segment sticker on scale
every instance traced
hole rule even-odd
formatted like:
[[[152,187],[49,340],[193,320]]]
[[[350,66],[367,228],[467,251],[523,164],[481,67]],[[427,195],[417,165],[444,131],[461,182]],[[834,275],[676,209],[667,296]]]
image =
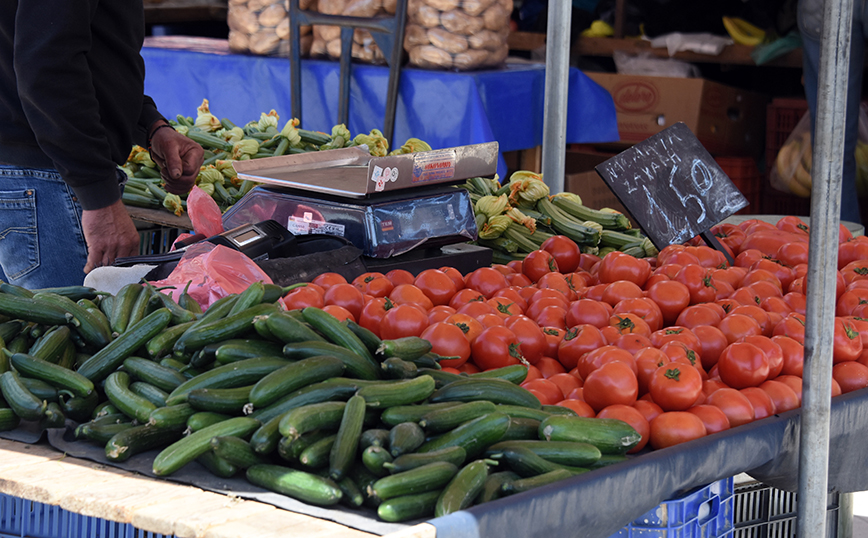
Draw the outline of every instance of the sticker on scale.
[[[327,234],[344,237],[345,233],[345,225],[337,224],[323,221],[311,220],[311,214],[307,213],[302,217],[290,216],[287,225],[287,230],[296,235],[321,234]]]
[[[446,149],[417,153],[414,158],[412,183],[423,183],[427,182],[447,180],[455,177],[455,171],[457,159],[456,151],[453,149]]]
[[[393,182],[397,181],[399,173],[397,168],[374,166],[372,173],[371,179],[375,184],[375,191],[380,192],[384,191],[387,182]]]

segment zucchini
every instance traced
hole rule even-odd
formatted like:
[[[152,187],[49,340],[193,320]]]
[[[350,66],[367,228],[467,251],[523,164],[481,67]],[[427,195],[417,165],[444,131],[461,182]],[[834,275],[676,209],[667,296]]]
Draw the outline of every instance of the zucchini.
[[[166,476],[172,474],[210,449],[210,441],[213,437],[222,436],[233,436],[244,437],[252,433],[260,424],[257,420],[247,417],[233,417],[196,431],[164,448],[154,459],[152,471],[159,476]]]
[[[517,441],[505,441],[494,444],[488,448],[485,455],[490,455],[509,448],[522,447],[551,462],[563,465],[583,467],[597,462],[602,455],[598,448],[590,444],[581,442],[563,441],[519,440]]]
[[[541,422],[539,430],[539,437],[548,441],[574,441],[588,443],[598,448],[602,454],[623,455],[641,441],[641,435],[627,423],[616,419],[609,419],[589,418],[577,416],[568,416],[552,415]]]
[[[366,404],[364,398],[358,395],[354,395],[346,403],[335,441],[330,451],[329,464],[329,475],[334,481],[339,481],[345,477],[348,470],[354,461],[357,453],[365,415]]]
[[[302,315],[305,321],[324,336],[329,341],[355,353],[373,363],[374,359],[371,353],[359,337],[347,327],[330,314],[320,308],[311,306],[302,309]]]
[[[495,378],[464,378],[445,385],[431,395],[429,401],[434,403],[448,401],[461,401],[465,402],[481,400],[488,400],[496,404],[505,404],[526,407],[533,409],[541,409],[542,405],[537,397],[525,389],[503,379]]]
[[[137,394],[130,389],[130,377],[125,371],[117,371],[110,374],[106,379],[104,389],[107,399],[121,412],[132,419],[136,419],[140,423],[147,423],[151,412],[158,407],[149,400]]]
[[[435,392],[435,381],[431,376],[424,375],[411,379],[395,380],[372,384],[360,388],[358,394],[364,398],[368,406],[375,409],[381,409],[420,402],[426,399]]]
[[[426,442],[418,448],[417,452],[430,452],[451,446],[460,446],[466,450],[468,458],[475,458],[491,445],[499,441],[509,428],[510,417],[500,412],[494,412],[472,420],[436,438]]]
[[[335,377],[342,375],[345,370],[345,365],[341,360],[330,356],[318,356],[307,358],[280,368],[268,374],[255,383],[250,392],[250,401],[256,408],[267,406],[284,396],[306,386]]]
[[[388,441],[389,451],[393,458],[413,452],[421,446],[425,441],[425,434],[421,427],[415,422],[404,422],[391,428],[389,432]]]
[[[484,483],[488,476],[489,470],[489,460],[478,459],[462,467],[449,483],[445,487],[438,498],[435,508],[435,517],[441,517],[466,508],[470,506],[476,497],[482,490]]]
[[[241,414],[252,407],[249,404],[249,397],[252,385],[247,386],[228,388],[203,388],[191,390],[187,395],[187,402],[195,409],[202,411],[208,411],[230,415],[234,415]]]
[[[282,466],[267,464],[258,464],[246,469],[246,479],[255,485],[317,506],[331,506],[340,502],[343,495],[340,487],[328,478]]]
[[[569,193],[555,194],[551,199],[551,203],[557,208],[581,221],[591,221],[599,223],[604,229],[619,230],[625,230],[631,228],[631,224],[628,218],[624,214],[617,212],[608,212],[590,208],[579,202],[570,196],[564,195]]]
[[[9,358],[11,365],[20,373],[26,376],[42,380],[57,388],[67,390],[75,396],[85,398],[94,392],[94,385],[90,380],[78,373],[67,369],[63,367],[23,353],[13,353]]]
[[[279,431],[282,436],[292,438],[311,431],[324,428],[329,429],[337,429],[343,417],[346,402],[340,401],[330,401],[294,408],[283,415],[279,423]]]
[[[326,355],[336,357],[344,362],[347,376],[365,380],[377,380],[381,377],[379,365],[372,359],[367,358],[336,344],[319,341],[306,341],[304,342],[288,343],[283,348],[283,354],[287,359],[299,360],[315,356]]]
[[[85,361],[78,369],[78,373],[94,382],[101,381],[120,366],[126,358],[130,356],[168,326],[171,318],[170,312],[164,308],[156,310],[128,329]]]
[[[246,469],[254,465],[259,464],[267,463],[267,461],[254,451],[248,442],[238,437],[230,436],[219,436],[211,439],[210,443],[211,449],[214,453],[218,457],[241,469]]]
[[[214,368],[198,375],[186,381],[174,389],[167,400],[167,405],[174,405],[185,401],[188,393],[194,389],[209,388],[231,388],[243,386],[257,382],[266,375],[288,364],[285,359],[273,357],[258,357],[235,362]]]
[[[434,515],[436,505],[441,493],[441,490],[436,489],[431,491],[416,494],[399,496],[387,500],[381,503],[377,508],[377,514],[380,519],[389,522],[399,522],[428,517]]]
[[[184,428],[176,426],[172,427],[158,427],[149,423],[124,429],[110,438],[105,445],[105,452],[107,460],[118,463],[128,460],[132,456],[150,450],[164,447],[179,440],[183,435]]]
[[[0,393],[9,406],[21,419],[35,421],[41,419],[45,412],[48,404],[45,400],[37,398],[24,384],[16,371],[11,370],[0,375]]]
[[[326,339],[307,324],[294,316],[286,312],[281,311],[266,317],[265,322],[266,326],[270,334],[285,344],[287,343],[311,341],[326,341]]]
[[[300,452],[298,459],[299,464],[310,469],[327,469],[329,462],[330,454],[336,438],[336,433],[330,433],[330,434],[312,443]]]
[[[434,461],[445,461],[453,464],[460,468],[464,464],[466,457],[466,452],[461,446],[451,446],[440,450],[424,453],[411,453],[403,454],[393,459],[391,462],[384,465],[392,474],[413,469]]]
[[[383,423],[391,427],[403,422],[417,422],[428,413],[437,410],[455,407],[463,402],[443,402],[434,404],[427,403],[389,407],[382,412],[380,419]]]
[[[128,357],[123,362],[124,370],[128,372],[133,379],[146,382],[169,393],[188,380],[181,373],[176,370],[167,367],[150,360],[138,357]]]
[[[419,425],[429,433],[440,433],[451,430],[465,422],[479,417],[497,410],[497,406],[492,402],[485,400],[463,403],[454,407],[432,411],[423,416],[419,421]]]
[[[429,463],[420,467],[380,478],[370,486],[373,495],[384,501],[400,496],[416,494],[441,489],[457,474],[458,468],[451,463],[439,461]]]

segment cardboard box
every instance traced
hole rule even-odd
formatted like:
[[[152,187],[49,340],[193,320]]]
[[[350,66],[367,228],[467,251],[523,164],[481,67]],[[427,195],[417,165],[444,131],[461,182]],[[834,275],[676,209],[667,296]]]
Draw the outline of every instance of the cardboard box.
[[[615,155],[611,153],[599,152],[588,149],[568,150],[565,155],[565,173],[564,190],[579,195],[584,205],[594,209],[611,208],[621,212],[629,217],[635,227],[636,222],[614,193],[594,169],[595,166]]]
[[[615,104],[621,147],[629,146],[642,141],[677,122],[684,122],[712,155],[745,156],[759,157],[765,141],[765,123],[768,98],[764,95],[731,87],[703,79],[642,76],[587,72],[588,76],[611,93]]]

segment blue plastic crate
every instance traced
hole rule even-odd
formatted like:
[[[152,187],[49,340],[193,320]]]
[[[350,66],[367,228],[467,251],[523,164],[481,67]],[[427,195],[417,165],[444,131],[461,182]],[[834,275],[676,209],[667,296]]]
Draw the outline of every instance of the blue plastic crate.
[[[0,538],[172,538],[174,537],[135,528],[132,525],[79,514],[54,506],[6,495],[0,493]]]
[[[728,478],[694,490],[681,498],[669,500],[639,517],[610,538],[720,538],[730,536],[733,531],[733,512],[734,482],[733,478]]]

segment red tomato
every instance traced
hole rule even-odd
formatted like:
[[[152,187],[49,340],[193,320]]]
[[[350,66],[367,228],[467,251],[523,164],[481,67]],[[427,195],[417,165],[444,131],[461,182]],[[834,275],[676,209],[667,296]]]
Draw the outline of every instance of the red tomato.
[[[730,426],[729,420],[725,413],[717,406],[706,404],[701,404],[687,409],[688,412],[698,416],[705,426],[708,435],[722,431],[728,430]]]
[[[846,393],[868,387],[868,366],[854,361],[850,361],[834,365],[832,374],[835,381],[837,381],[842,393]]]
[[[380,337],[380,324],[388,309],[396,306],[386,298],[374,298],[366,303],[362,310],[358,320],[359,325],[373,332]]]
[[[554,328],[562,330],[566,330],[566,309],[557,305],[550,305],[541,310],[536,317],[528,316],[535,320],[540,327],[549,328]]]
[[[466,287],[477,290],[487,298],[491,298],[500,289],[509,285],[504,275],[492,267],[481,267],[469,273],[465,277],[465,283]]]
[[[622,280],[626,280],[632,282],[641,288],[651,273],[651,266],[646,260],[633,257],[634,256],[617,251],[609,253],[603,257],[600,263],[598,271],[598,277],[601,283],[610,283]]]
[[[431,301],[435,305],[447,305],[458,289],[453,278],[444,272],[438,269],[427,269],[420,272],[416,277],[414,281],[414,285],[421,290]]]
[[[479,315],[477,318],[484,328],[495,326],[505,326],[505,318],[498,314],[492,313]]]
[[[559,298],[542,296],[535,299],[536,295],[526,302],[527,306],[525,310],[525,314],[533,319],[534,319],[540,315],[541,311],[547,307],[552,306],[563,308],[565,313],[569,306],[569,302],[563,297]],[[539,290],[548,292],[560,295],[559,292],[551,290]]]
[[[745,237],[746,237],[744,231],[734,224],[728,223],[723,223],[713,226],[711,231],[712,231],[719,240],[722,243],[728,246],[733,252],[738,252]]]
[[[428,319],[427,314],[415,306],[408,304],[399,304],[393,308],[389,309],[382,318],[380,325],[380,337],[383,339],[394,339],[409,336],[420,336],[428,325]]]
[[[631,354],[625,350],[616,347],[612,345],[606,345],[583,354],[579,359],[577,363],[576,369],[582,379],[586,379],[590,373],[604,364],[613,361],[620,361],[628,365],[636,374],[637,370],[635,360]]]
[[[481,333],[484,327],[478,320],[466,314],[456,313],[446,318],[445,322],[455,325],[460,329],[461,329],[466,339],[470,343]]]
[[[802,378],[792,375],[781,375],[775,380],[785,384],[789,386],[795,393],[799,400],[799,405],[801,405],[802,397]]]
[[[854,238],[853,240],[847,241],[838,245],[838,269],[841,270],[849,264],[855,261],[864,260],[868,259],[868,241],[862,239]]]
[[[773,328],[771,324],[769,314],[767,312],[757,305],[739,305],[732,309],[728,316],[740,314],[746,315],[754,318],[759,323],[762,335],[771,336]]]
[[[753,344],[740,341],[731,344],[724,349],[719,358],[717,365],[721,380],[732,388],[739,389],[751,386],[757,386],[767,379],[769,374],[769,362],[762,349]]]
[[[624,280],[620,280],[608,284],[604,290],[601,299],[612,307],[619,302],[626,299],[635,298],[640,298],[644,297],[644,293],[641,287],[630,281]]]
[[[660,306],[650,298],[645,297],[643,298],[627,299],[623,300],[615,305],[612,310],[613,314],[627,313],[627,312],[639,315],[648,325],[652,332],[662,329],[664,325],[662,312]]]
[[[699,351],[702,366],[705,371],[708,371],[717,364],[720,354],[729,343],[721,330],[714,326],[708,325],[700,325],[692,329],[702,345]]]
[[[761,270],[765,271],[769,274],[777,278],[782,290],[786,290],[795,278],[795,273],[793,269],[787,265],[783,265],[780,261],[764,258],[756,262],[750,267],[750,271]],[[749,281],[755,277],[748,277],[750,273],[744,277]]]
[[[555,405],[572,409],[579,416],[587,418],[592,418],[596,416],[596,414],[592,407],[583,401],[578,399],[565,399]]]
[[[578,325],[567,330],[562,341],[559,345],[557,359],[566,369],[570,369],[575,368],[580,357],[586,353],[608,344],[600,330],[593,325],[585,324],[583,325]]]
[[[428,313],[429,325],[435,323],[444,321],[456,313],[455,309],[447,305],[439,305],[432,308]]]
[[[665,411],[681,411],[692,407],[702,392],[702,377],[698,370],[687,364],[668,363],[658,368],[652,375],[649,381],[649,392],[653,401],[659,405]]]
[[[690,305],[691,301],[690,289],[682,282],[675,280],[667,280],[658,282],[647,289],[647,297],[655,302],[660,308],[663,318],[664,325],[670,325],[674,324],[683,311]]]
[[[522,356],[521,346],[514,332],[504,326],[494,326],[484,329],[471,345],[471,354],[473,362],[483,370],[487,370],[520,363]]]
[[[319,275],[310,282],[320,286],[324,289],[328,289],[332,285],[342,283],[347,283],[347,279],[341,274],[333,272],[327,272]],[[374,273],[365,273],[369,275]],[[377,273],[377,275],[382,276],[381,274]]]
[[[667,246],[658,253],[658,265],[673,264],[684,265],[691,264],[695,264],[699,265],[699,259],[692,253],[687,250],[685,245],[678,245],[676,244]]]
[[[604,408],[597,413],[597,418],[621,420],[631,426],[641,437],[639,443],[627,452],[629,454],[639,452],[645,447],[648,442],[650,434],[650,423],[640,411],[632,406],[620,404],[614,404]]]
[[[528,372],[524,382],[529,381],[535,379],[539,379],[543,378],[542,374],[541,374],[539,369],[534,365],[528,365]]]
[[[351,312],[344,307],[338,305],[332,304],[330,305],[325,305],[323,308],[324,311],[329,313],[339,321],[343,321],[347,320],[355,322],[356,319]]]
[[[661,449],[704,437],[707,433],[704,423],[697,415],[683,411],[672,411],[662,413],[650,422],[650,444],[655,449]]]
[[[670,358],[673,363],[684,363],[694,367],[699,371],[704,380],[707,376],[702,366],[701,357],[698,352],[688,347],[685,343],[676,340],[668,342],[663,345],[659,349]]]
[[[364,293],[376,297],[387,297],[395,287],[385,276],[370,276],[356,284],[354,280],[354,285],[360,289]]]
[[[471,347],[463,331],[456,325],[446,322],[437,322],[425,328],[420,336],[431,343],[433,352],[443,357],[456,357],[458,358],[439,361],[442,366],[459,367],[468,361],[471,353]]]
[[[597,412],[609,405],[616,404],[632,405],[636,401],[638,394],[638,383],[634,372],[628,364],[616,360],[604,364],[592,372],[586,377],[582,388],[585,401]]]
[[[536,322],[525,316],[515,316],[512,318],[508,319],[506,325],[515,335],[521,347],[522,353],[529,363],[536,364],[544,355],[548,346],[545,335]]]
[[[537,379],[530,381],[526,381],[520,385],[527,390],[536,392],[543,397],[539,399],[543,405],[554,405],[563,400],[564,398],[564,394],[558,385],[547,379]]]
[[[449,303],[449,306],[451,306],[457,310],[469,302],[484,302],[486,299],[483,294],[471,288],[463,288],[454,294]]]
[[[393,289],[388,296],[392,301],[398,304],[406,304],[411,303],[419,305],[427,311],[431,309],[434,305],[430,298],[419,288],[414,284],[398,284]]]
[[[626,312],[628,313],[613,314],[609,320],[609,324],[617,329],[619,336],[632,334],[639,335],[646,337],[650,337],[651,331],[649,325],[638,314]]]
[[[779,343],[772,339],[765,336],[757,335],[746,337],[743,341],[754,345],[760,348],[765,355],[769,365],[769,370],[768,379],[773,379],[781,374],[784,364],[784,358],[783,351]]]
[[[391,283],[392,281],[393,286],[397,286],[401,284],[412,284],[415,280],[414,275],[408,271],[403,269],[394,269],[387,272],[385,276]]]
[[[321,288],[308,285],[292,290],[281,299],[286,309],[289,310],[302,309],[309,306],[321,308],[325,305],[323,297],[323,292],[319,291]]]
[[[520,305],[510,298],[500,296],[496,296],[487,300],[487,303],[493,307],[494,313],[505,319],[511,317],[523,314],[523,311]]]
[[[541,245],[541,249],[550,253],[554,258],[560,271],[564,273],[570,273],[576,270],[579,266],[581,255],[581,251],[577,243],[568,237],[561,235],[554,235],[544,241]]]
[[[696,350],[701,348],[701,343],[693,331],[684,327],[676,326],[671,326],[651,333],[650,339],[653,345],[657,347],[661,347],[668,342],[673,341],[679,341],[685,344],[691,349]]]
[[[758,231],[751,233],[746,232],[746,237],[741,246],[742,249],[755,249],[760,251],[766,256],[770,257],[774,256],[782,245],[791,242],[807,242],[807,237],[803,234],[796,234],[777,230],[773,231]]]
[[[761,324],[754,317],[743,314],[731,313],[724,317],[717,326],[726,337],[729,344],[742,340],[744,337],[752,335],[760,335],[763,333]]]
[[[683,266],[681,270],[676,275],[674,280],[683,284],[688,288],[690,297],[690,304],[696,304],[714,301],[716,297],[716,291],[711,280],[712,270],[697,264],[688,264]]]
[[[834,321],[833,354],[833,364],[849,361],[856,361],[862,353],[863,348],[862,337],[851,322],[845,318],[841,317],[836,317]]]
[[[754,409],[749,399],[735,388],[720,388],[707,396],[706,404],[713,405],[720,408],[726,415],[729,420],[731,427],[735,427],[752,422],[754,419]]]
[[[779,414],[800,407],[799,398],[793,389],[785,383],[775,380],[767,380],[758,387],[765,391],[770,397],[774,403],[775,407],[775,412]]]
[[[455,285],[455,290],[460,290],[465,287],[464,278],[462,274],[457,268],[450,266],[444,266],[439,268],[439,270],[447,274],[453,281]]]
[[[526,276],[533,282],[537,282],[544,275],[551,272],[559,272],[559,267],[555,258],[549,251],[540,249],[528,253],[524,259],[522,265],[522,273]]]
[[[637,378],[639,385],[640,395],[648,394],[650,381],[657,369],[672,362],[670,358],[657,348],[652,347],[648,347],[640,350],[635,353],[634,358],[637,369]]]
[[[638,334],[621,334],[612,344],[633,354],[646,347],[651,347],[652,345],[648,337]]]
[[[478,373],[482,371],[480,369],[470,362],[466,362],[456,369],[460,372],[468,374]]]
[[[659,405],[648,399],[638,399],[632,406],[640,412],[650,424],[650,421],[663,412]]]
[[[565,275],[557,272],[551,272],[543,275],[536,283],[537,289],[553,289],[561,292],[570,300],[574,299],[576,295]]]
[[[691,329],[693,329],[698,326],[716,326],[723,317],[718,309],[711,303],[703,303],[701,304],[691,305],[683,309],[673,324]]]
[[[773,336],[782,335],[787,336],[795,340],[801,344],[804,344],[805,332],[805,317],[803,314],[793,313],[784,317],[783,320],[778,323],[773,330]]]
[[[746,396],[751,403],[754,409],[754,420],[758,420],[769,417],[776,413],[775,404],[769,393],[758,387],[747,387],[740,390],[741,393]]]
[[[569,395],[574,389],[582,387],[582,381],[577,377],[566,372],[562,372],[551,375],[547,379],[558,386],[560,388],[564,395]]]
[[[364,295],[360,289],[349,283],[339,283],[331,286],[327,289],[323,297],[325,305],[335,305],[343,307],[351,313],[354,319],[359,319],[362,310],[365,304],[365,300]]]

